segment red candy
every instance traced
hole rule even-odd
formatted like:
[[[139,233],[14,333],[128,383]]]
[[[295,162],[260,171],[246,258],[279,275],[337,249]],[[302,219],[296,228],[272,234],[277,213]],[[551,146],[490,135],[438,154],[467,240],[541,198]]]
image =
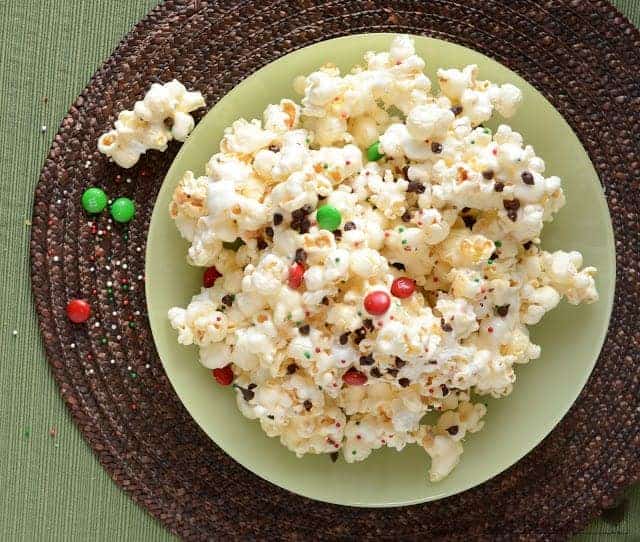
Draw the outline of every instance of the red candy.
[[[384,314],[389,309],[391,301],[390,297],[385,291],[373,291],[364,298],[364,308],[369,314],[378,316]]]
[[[297,289],[302,283],[303,278],[305,271],[305,269],[303,265],[299,263],[296,263],[289,268],[288,279],[288,285],[293,289]]]
[[[228,365],[222,368],[213,369],[212,373],[215,379],[219,384],[223,386],[227,386],[231,384],[234,378],[234,374],[230,363]]]
[[[341,377],[346,384],[356,386],[364,385],[368,380],[367,376],[363,373],[353,368],[351,368]]]
[[[391,293],[396,297],[401,298],[405,298],[409,297],[414,293],[415,289],[415,282],[413,279],[406,277],[399,277],[394,280],[391,287]]]
[[[204,287],[208,288],[213,287],[217,279],[222,276],[215,267],[210,267],[205,270],[203,277],[203,283]]]
[[[67,316],[72,322],[77,323],[83,323],[89,319],[91,312],[90,304],[86,301],[81,299],[73,299],[68,302],[66,309]]]

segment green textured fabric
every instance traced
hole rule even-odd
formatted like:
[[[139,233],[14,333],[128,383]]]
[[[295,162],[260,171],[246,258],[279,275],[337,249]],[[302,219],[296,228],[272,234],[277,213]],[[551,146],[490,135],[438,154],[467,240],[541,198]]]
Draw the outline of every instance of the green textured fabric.
[[[0,394],[0,540],[21,541],[77,540],[160,541],[174,538],[114,484],[96,460],[69,417],[45,361],[30,292],[28,248],[33,191],[43,162],[60,121],[71,103],[96,69],[131,27],[158,0],[0,0],[0,164],[2,193],[0,199]],[[628,510],[623,521],[616,524],[596,520],[578,540],[585,542],[604,540],[640,540],[640,487],[632,492]],[[614,3],[636,23],[640,25],[640,0],[619,0]]]

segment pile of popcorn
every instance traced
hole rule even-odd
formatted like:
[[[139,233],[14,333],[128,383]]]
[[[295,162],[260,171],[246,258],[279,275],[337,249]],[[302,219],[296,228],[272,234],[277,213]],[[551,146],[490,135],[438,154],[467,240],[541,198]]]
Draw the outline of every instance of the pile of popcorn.
[[[449,474],[461,458],[463,438],[481,429],[486,410],[478,396],[504,397],[511,392],[516,378],[514,367],[539,357],[541,348],[530,341],[528,329],[564,298],[571,304],[597,301],[593,267],[582,268],[582,256],[577,251],[547,253],[539,247],[542,228],[565,203],[559,177],[544,175],[545,164],[514,130],[503,124],[495,133],[481,124],[497,113],[511,117],[522,99],[517,87],[479,80],[477,66],[437,71],[440,93],[434,93],[410,37],[395,37],[389,52],[366,53],[363,64],[344,76],[331,64],[293,82],[303,96],[300,105],[286,99],[265,109],[262,121],[239,119],[230,126],[201,178],[187,171],[176,190],[169,210],[183,237],[189,241],[188,262],[205,268],[203,290],[185,308],[172,308],[168,315],[182,345],[198,344],[201,364],[211,369],[219,384],[234,386],[240,411],[298,455],[341,452],[347,462],[361,461],[377,448],[421,445],[431,459],[429,479],[436,482]],[[440,413],[435,426],[421,423],[426,412]]]

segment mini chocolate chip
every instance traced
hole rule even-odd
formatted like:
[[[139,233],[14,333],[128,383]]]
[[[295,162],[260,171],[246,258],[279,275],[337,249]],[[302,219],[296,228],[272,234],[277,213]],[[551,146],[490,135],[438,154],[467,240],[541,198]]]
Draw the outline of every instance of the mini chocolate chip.
[[[246,389],[239,387],[237,388],[240,389],[240,390],[245,401],[249,401],[254,398],[255,394],[252,390]]]
[[[344,225],[343,227],[344,231],[348,231],[356,229],[356,226],[354,222],[352,221],[347,221]]]
[[[407,378],[400,378],[398,381],[401,387],[405,387],[409,386],[410,382],[411,381]]]
[[[476,222],[476,218],[470,215],[464,215],[463,214],[462,219],[464,223],[467,228],[472,229],[473,227]]]
[[[496,183],[495,181],[494,190],[497,192],[501,192],[503,191],[505,186],[503,182],[497,181]]]
[[[274,234],[274,231],[272,227],[271,226],[267,226],[265,229],[265,233],[269,238],[273,238]]]
[[[223,296],[221,300],[223,304],[227,306],[231,306],[232,305],[235,298],[235,296],[231,294],[225,294],[227,295]]]
[[[507,213],[508,218],[512,221],[514,222],[517,221],[517,211],[515,210],[508,210]]]
[[[339,341],[341,345],[343,345],[347,344],[349,336],[349,332],[344,332],[346,333],[341,334],[339,338]]]
[[[495,309],[496,312],[499,316],[504,317],[508,314],[510,306],[509,304],[505,304],[507,305],[500,306],[496,306]]]
[[[297,263],[305,263],[307,259],[307,254],[305,250],[301,248],[297,248],[295,253],[294,260]]]
[[[395,363],[396,367],[400,369],[406,365],[406,361],[396,356],[395,359]]]
[[[299,226],[296,230],[301,234],[305,234],[309,232],[311,224],[310,223],[309,219],[305,217],[300,221]]]
[[[431,151],[436,154],[438,154],[442,152],[443,151],[443,147],[441,143],[437,142],[432,142],[431,145]]]
[[[338,460],[339,456],[339,453],[337,452],[333,452],[329,454],[331,455],[330,456],[332,463],[334,463]]]
[[[493,179],[494,175],[494,171],[492,170],[486,170],[482,172],[482,175],[484,179],[489,180]]]
[[[280,151],[280,147],[274,144],[270,144],[272,145],[269,145],[268,150],[270,150],[272,152],[276,153]]]
[[[288,375],[294,374],[297,371],[298,367],[295,363],[293,363],[288,365],[286,371]]]
[[[370,375],[376,378],[380,378],[382,375],[378,367],[373,367],[370,371]]]
[[[372,319],[364,319],[363,322],[363,326],[369,331],[373,331],[375,327],[373,322]]]
[[[398,374],[399,373],[399,369],[393,368],[388,368],[386,371],[388,374],[395,378]]]
[[[471,209],[470,207],[466,207],[466,206],[462,208],[461,212],[464,213],[468,213]]]
[[[459,429],[457,425],[455,425],[447,428],[447,432],[451,435],[453,436],[457,434]]]
[[[517,211],[520,207],[520,203],[519,199],[515,198],[511,200],[503,200],[503,206],[505,210],[513,210]]]
[[[310,411],[312,408],[312,402],[309,400],[305,400],[303,404],[304,407],[306,411]]]
[[[534,185],[535,181],[533,176],[530,172],[526,171],[521,173],[521,177],[524,184],[529,185]]]
[[[334,236],[335,239],[340,240],[342,237],[342,231],[339,229],[337,229],[332,232]]]
[[[399,262],[395,262],[390,265],[393,267],[401,271],[405,271],[406,270],[406,266],[403,263]]]
[[[358,344],[366,337],[366,329],[363,327],[357,329],[353,332],[355,337],[354,340],[355,343]]]
[[[321,300],[321,304],[324,305],[329,305],[329,298],[326,296],[324,296]]]
[[[273,224],[277,226],[281,224],[283,221],[283,215],[279,213],[275,213],[273,216]]]
[[[409,168],[410,167],[405,165],[402,169],[402,172],[404,179],[409,180],[410,180],[408,174]]]
[[[276,418],[272,415],[267,415],[267,418],[271,420],[273,420]]]
[[[451,108],[451,112],[456,116],[458,116],[463,111],[463,107],[458,105]]]
[[[257,247],[259,250],[263,250],[267,248],[268,247],[268,243],[262,238],[258,238],[257,241]]]
[[[448,388],[445,384],[441,384],[440,386],[443,396],[443,397],[447,396],[450,392]]]
[[[301,325],[298,329],[301,335],[305,336],[309,334],[310,330],[310,326],[307,324]]]
[[[532,241],[527,241],[527,242],[523,244],[523,248],[526,250],[529,250],[533,243]]]
[[[372,355],[371,355],[360,356],[359,361],[360,365],[366,366],[373,365],[375,361]]]
[[[420,193],[420,194],[425,192],[426,188],[423,184],[417,181],[410,181],[407,188],[407,192],[410,193]]]
[[[318,194],[318,200],[322,201],[328,198],[327,197],[326,195],[322,195]]]
[[[452,327],[449,323],[445,322],[444,318],[441,318],[441,328],[446,332],[450,332],[452,331]]]
[[[499,258],[498,252],[496,251],[494,251],[491,255],[489,259],[491,260],[495,260]]]
[[[254,383],[250,383],[248,386],[248,389],[251,390],[256,388],[257,386],[258,385]]]

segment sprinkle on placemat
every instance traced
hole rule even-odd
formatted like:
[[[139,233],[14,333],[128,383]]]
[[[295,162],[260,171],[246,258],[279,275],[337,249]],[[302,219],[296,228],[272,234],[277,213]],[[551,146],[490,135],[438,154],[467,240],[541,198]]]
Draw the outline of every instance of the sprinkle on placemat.
[[[511,1],[354,1],[210,2],[166,0],[140,22],[96,74],[63,121],[36,188],[31,236],[31,261],[33,292],[49,364],[72,416],[112,479],[176,535],[188,540],[267,539],[308,540],[410,540],[428,538],[452,540],[563,539],[580,530],[640,475],[640,317],[639,247],[640,243],[640,88],[637,83],[637,59],[640,54],[640,33],[608,3],[600,0]],[[327,38],[372,31],[404,32],[428,35],[466,45],[498,60],[535,85],[565,117],[583,142],[606,190],[616,236],[617,270],[616,298],[610,328],[599,362],[576,404],[549,437],[521,461],[487,483],[442,501],[382,511],[334,506],[298,497],[254,476],[223,453],[196,425],[179,401],[161,368],[146,319],[143,282],[145,238],[155,197],[179,146],[172,142],[165,153],[149,152],[126,174],[96,151],[97,137],[112,125],[118,113],[142,97],[152,82],[176,79],[201,92],[212,105],[249,74],[286,53]],[[88,219],[80,201],[83,191],[98,185],[112,198],[124,197],[135,203],[135,213],[125,225],[114,221],[106,211]],[[93,312],[84,325],[72,324],[64,314],[67,300],[87,298]],[[130,218],[131,207],[124,204],[120,219]]]

